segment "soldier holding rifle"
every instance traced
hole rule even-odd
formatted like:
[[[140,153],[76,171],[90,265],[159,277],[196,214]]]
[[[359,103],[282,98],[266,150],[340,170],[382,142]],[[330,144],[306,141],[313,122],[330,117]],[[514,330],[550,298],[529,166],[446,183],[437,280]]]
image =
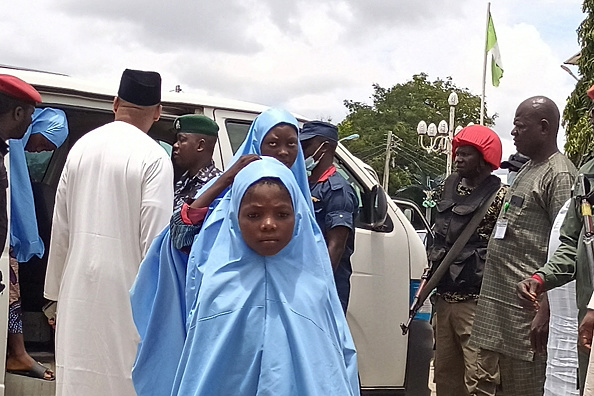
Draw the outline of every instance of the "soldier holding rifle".
[[[474,394],[475,382],[473,375],[477,368],[478,348],[468,345],[481,284],[487,245],[505,194],[499,178],[491,173],[500,167],[502,152],[501,141],[497,135],[487,127],[476,125],[464,128],[454,139],[452,145],[455,156],[456,172],[447,178],[437,206],[434,244],[429,248],[428,257],[431,267],[430,278],[420,296],[422,300],[437,285],[435,306],[436,334],[435,379],[438,396],[460,396]],[[403,332],[407,329],[403,324]]]

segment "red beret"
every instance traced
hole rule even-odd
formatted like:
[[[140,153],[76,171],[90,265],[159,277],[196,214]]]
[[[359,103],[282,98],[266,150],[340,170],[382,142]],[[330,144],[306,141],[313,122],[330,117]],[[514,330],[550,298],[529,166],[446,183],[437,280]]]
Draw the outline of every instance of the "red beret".
[[[22,80],[16,77],[9,75],[0,75],[0,92],[16,99],[21,100],[27,102],[37,103],[41,103],[42,101],[41,95],[39,93],[35,88]]]
[[[590,99],[594,101],[594,85],[590,87],[587,91],[587,95]]]
[[[491,165],[494,171],[500,167],[502,155],[502,146],[501,141],[497,134],[489,128],[481,125],[473,125],[464,128],[455,136],[452,142],[452,148],[454,156],[457,148],[461,146],[470,145],[478,149],[483,156],[484,160]]]

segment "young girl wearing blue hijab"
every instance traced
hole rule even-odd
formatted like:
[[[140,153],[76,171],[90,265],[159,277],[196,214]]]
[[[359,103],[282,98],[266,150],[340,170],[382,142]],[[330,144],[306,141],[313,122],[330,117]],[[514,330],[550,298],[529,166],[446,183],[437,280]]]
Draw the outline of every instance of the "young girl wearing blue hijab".
[[[181,221],[182,213],[176,212],[172,218],[172,225],[156,238],[142,264],[131,294],[133,316],[141,339],[133,372],[133,379],[138,395],[168,394],[171,389],[187,333],[187,319],[198,290],[196,263],[204,262],[212,250],[212,244],[207,243],[198,248],[193,247],[190,256],[180,251],[182,247],[192,246],[203,225],[189,225]],[[289,112],[279,109],[269,109],[258,116],[252,124],[244,142],[234,157],[228,170],[218,178],[211,181],[198,192],[196,200],[191,206],[204,212],[212,232],[219,229],[229,210],[230,198],[228,187],[233,183],[238,172],[246,165],[264,155],[273,156],[289,167],[308,208],[312,207],[303,156],[297,139],[298,122]],[[147,375],[156,367],[160,368],[158,375]],[[191,209],[187,204],[182,211]]]
[[[210,255],[203,261],[189,263],[197,269],[195,281],[197,292],[189,311],[186,338],[172,389],[166,395],[332,395],[343,396],[359,394],[355,350],[335,288],[327,248],[307,202],[291,172],[274,158],[264,157],[246,166],[238,173],[229,193],[229,210],[220,227],[212,227],[212,220],[207,218],[192,250],[210,248]],[[157,375],[161,367],[155,367],[155,372],[147,375]]]
[[[25,152],[53,151],[61,146],[68,136],[68,125],[65,113],[61,110],[50,108],[37,108],[32,115],[32,122],[23,138],[17,140],[13,139],[9,140],[10,154],[10,190],[11,196],[10,241],[10,267],[9,310],[6,370],[12,373],[48,380],[54,380],[54,373],[48,368],[35,361],[26,351],[24,341],[19,281],[18,276],[19,263],[25,263],[35,256],[42,258],[45,251],[44,243],[39,236],[34,199],[26,156]]]

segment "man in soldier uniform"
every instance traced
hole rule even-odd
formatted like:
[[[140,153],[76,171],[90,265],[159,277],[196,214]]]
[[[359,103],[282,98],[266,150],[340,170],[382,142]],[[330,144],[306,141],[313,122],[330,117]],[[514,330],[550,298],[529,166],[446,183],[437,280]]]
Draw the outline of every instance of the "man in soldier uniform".
[[[199,189],[214,177],[219,176],[222,172],[216,168],[212,159],[214,149],[217,139],[219,127],[215,122],[206,116],[190,114],[178,117],[174,122],[174,129],[177,134],[177,140],[173,147],[173,160],[177,166],[185,171],[175,186],[174,199],[174,210],[178,210],[188,199],[193,199]]]

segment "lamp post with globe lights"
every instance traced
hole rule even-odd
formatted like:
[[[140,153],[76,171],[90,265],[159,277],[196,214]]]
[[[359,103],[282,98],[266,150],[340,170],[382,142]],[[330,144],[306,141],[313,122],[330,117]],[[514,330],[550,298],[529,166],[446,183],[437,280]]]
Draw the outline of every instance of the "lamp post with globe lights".
[[[454,129],[455,119],[455,109],[459,102],[456,92],[452,92],[448,98],[448,103],[450,107],[449,118],[449,125],[445,120],[441,120],[437,126],[433,123],[428,124],[424,121],[420,121],[417,127],[418,141],[419,145],[428,153],[445,153],[447,157],[446,162],[446,177],[451,174],[453,158],[452,147],[453,136],[463,128],[459,127]],[[430,139],[427,145],[425,142],[425,135]]]
[[[428,124],[424,121],[420,121],[417,126],[418,142],[419,146],[428,153],[437,153],[446,154],[446,177],[450,175],[452,171],[453,154],[452,151],[452,142],[454,135],[458,133],[462,128],[461,126],[454,128],[455,122],[455,109],[459,102],[456,92],[452,92],[448,98],[449,110],[449,125],[445,120],[441,120],[437,126],[433,123]],[[433,199],[434,191],[430,187],[430,182],[428,177],[427,186],[428,190],[424,190],[425,198],[423,205],[426,209],[426,218],[431,223],[431,209],[436,204]],[[428,136],[428,142],[425,141]]]

